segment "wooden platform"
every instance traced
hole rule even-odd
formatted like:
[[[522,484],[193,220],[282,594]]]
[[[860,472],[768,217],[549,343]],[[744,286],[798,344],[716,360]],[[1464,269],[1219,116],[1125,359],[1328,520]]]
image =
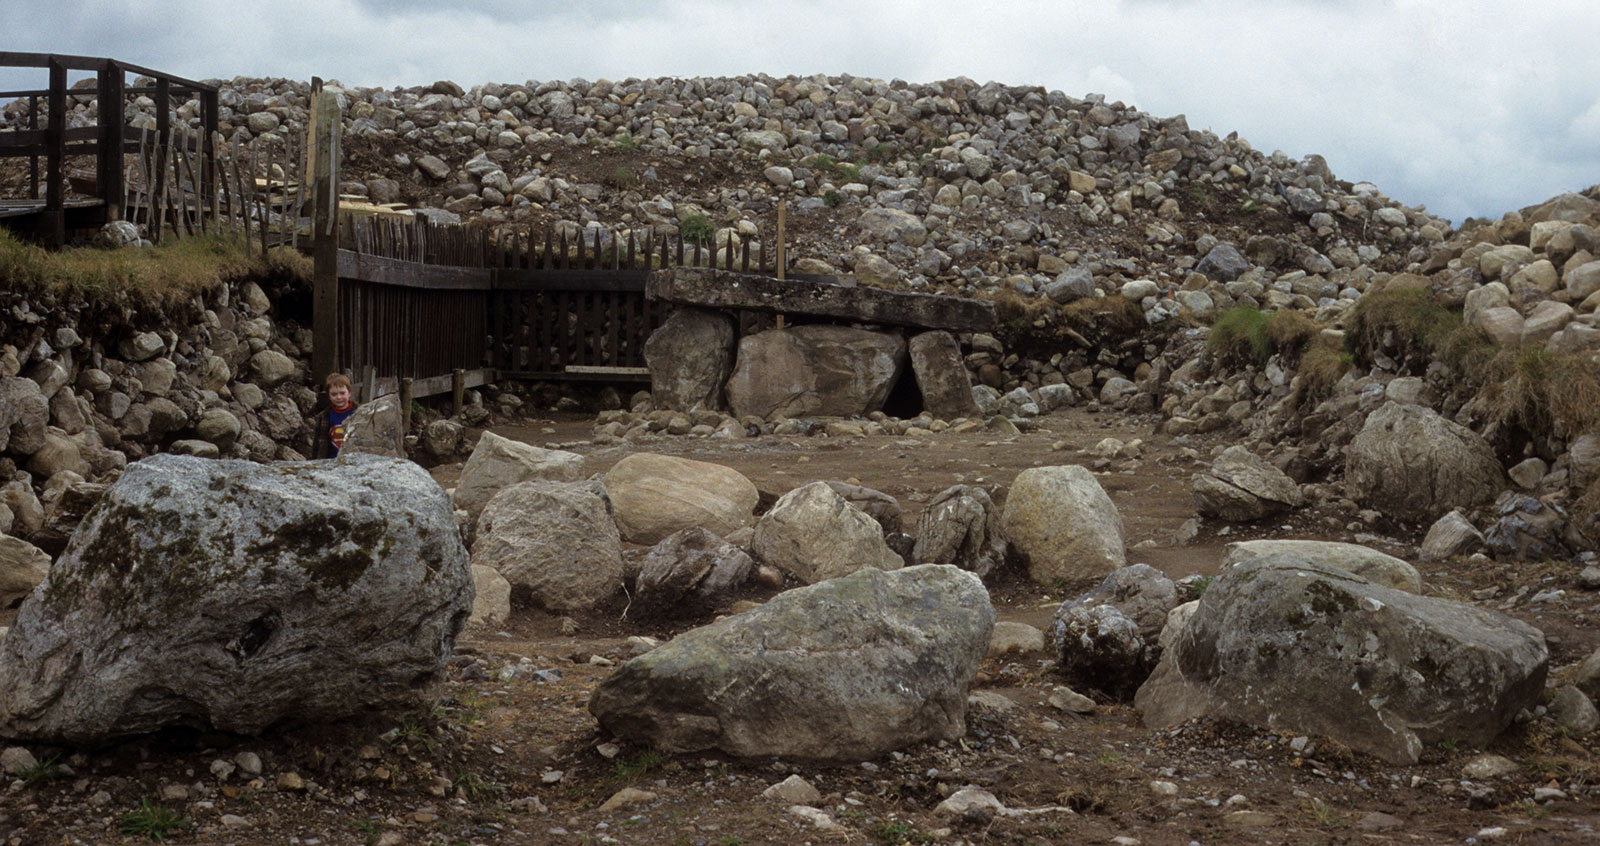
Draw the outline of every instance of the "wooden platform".
[[[23,218],[44,214],[47,208],[46,201],[42,199],[0,199],[0,218]],[[71,199],[64,201],[65,208],[69,213],[74,210],[104,207],[105,201],[95,198]]]

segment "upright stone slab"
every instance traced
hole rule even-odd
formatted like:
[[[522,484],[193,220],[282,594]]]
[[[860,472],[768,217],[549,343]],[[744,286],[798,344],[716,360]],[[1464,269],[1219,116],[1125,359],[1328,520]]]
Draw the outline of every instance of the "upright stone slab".
[[[816,324],[763,332],[741,339],[734,371],[727,385],[728,400],[736,418],[751,415],[761,417],[862,416],[881,409],[902,369],[906,344],[899,336],[846,327]]]
[[[734,320],[727,313],[679,306],[649,337],[644,348],[645,359],[651,375],[651,393],[657,407],[679,411],[718,410],[724,407],[722,393],[733,367],[735,336]]]
[[[972,396],[972,382],[955,337],[948,332],[935,331],[922,333],[912,337],[908,345],[911,367],[922,395],[925,410],[936,417],[947,420],[980,416],[980,412]]]

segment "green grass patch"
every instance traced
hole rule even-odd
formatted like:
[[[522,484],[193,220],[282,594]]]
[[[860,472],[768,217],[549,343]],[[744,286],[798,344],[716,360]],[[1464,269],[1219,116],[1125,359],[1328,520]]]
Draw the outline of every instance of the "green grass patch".
[[[311,274],[311,260],[289,250],[275,249],[264,256],[252,253],[243,238],[227,235],[209,235],[186,238],[156,247],[109,250],[87,247],[50,251],[24,241],[6,230],[0,230],[0,285],[16,291],[81,297],[91,302],[108,303],[130,302],[139,305],[170,305],[218,288],[225,280],[253,276],[287,275],[308,280]]]
[[[1214,322],[1207,340],[1207,349],[1217,358],[1235,364],[1266,361],[1273,353],[1273,344],[1268,332],[1269,316],[1254,307],[1240,306],[1222,311]]]
[[[1458,363],[1449,359],[1463,359],[1488,340],[1464,326],[1460,312],[1447,308],[1436,301],[1429,290],[1406,291],[1370,293],[1362,297],[1350,313],[1345,340],[1346,351],[1351,352],[1362,366],[1370,366],[1374,352],[1384,349],[1387,340],[1393,342],[1402,358],[1418,355],[1443,357],[1452,367]]]
[[[118,832],[127,835],[141,837],[153,842],[160,842],[173,833],[191,826],[192,822],[171,809],[146,797],[141,799],[139,807],[118,819]]]

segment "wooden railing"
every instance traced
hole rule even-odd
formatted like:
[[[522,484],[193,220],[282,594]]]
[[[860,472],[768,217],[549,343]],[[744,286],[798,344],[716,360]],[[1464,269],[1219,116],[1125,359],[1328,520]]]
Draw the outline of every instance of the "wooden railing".
[[[154,99],[156,125],[153,133],[143,133],[152,150],[187,150],[195,157],[192,176],[197,195],[215,196],[216,152],[213,130],[218,124],[218,92],[216,87],[113,59],[42,53],[0,52],[0,67],[30,67],[48,70],[48,88],[0,92],[0,100],[28,99],[29,128],[0,132],[0,156],[29,158],[29,197],[8,201],[8,215],[35,217],[35,230],[48,243],[58,246],[66,242],[69,216],[76,216],[74,223],[92,225],[123,218],[129,202],[126,155],[140,152],[141,132],[127,126],[128,98],[148,95]],[[186,93],[197,95],[200,106],[200,125],[207,131],[175,133],[171,119],[174,96]],[[79,156],[94,156],[93,178],[72,186],[84,199],[68,201],[68,159]],[[97,102],[97,122],[92,126],[68,127],[69,100],[91,96]],[[91,71],[96,75],[94,89],[69,89],[68,71]],[[163,195],[167,168],[153,171],[153,195]],[[128,73],[151,77],[154,85],[131,88],[125,79]],[[40,195],[39,160],[45,162],[44,189]],[[42,98],[45,121],[40,123]]]

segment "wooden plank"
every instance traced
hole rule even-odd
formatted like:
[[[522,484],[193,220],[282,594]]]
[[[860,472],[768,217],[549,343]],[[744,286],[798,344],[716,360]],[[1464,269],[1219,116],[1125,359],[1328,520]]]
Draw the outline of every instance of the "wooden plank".
[[[648,379],[651,371],[646,367],[567,365],[563,371],[568,374],[583,375],[630,376]]]
[[[995,324],[993,305],[984,301],[938,295],[892,291],[868,287],[849,287],[700,268],[674,268],[649,274],[645,294],[652,299],[684,305],[733,310],[744,309],[763,312],[814,315],[855,321],[958,331],[991,331]]]
[[[338,277],[378,284],[415,288],[467,291],[472,290],[486,291],[495,288],[494,275],[503,271],[497,269],[427,264],[341,249],[336,252]]]
[[[498,290],[591,291],[643,291],[647,272],[642,270],[627,270],[530,269],[504,268],[492,271],[493,287]]]
[[[598,372],[594,373],[559,370],[502,371],[497,374],[500,379],[508,379],[532,381],[568,381],[638,383],[646,384],[650,382],[647,369],[642,375],[637,369],[627,368],[618,373]]]
[[[314,274],[313,316],[314,328],[312,376],[316,379],[336,370],[339,339],[339,261],[338,238],[333,211],[337,174],[336,165],[341,117],[336,95],[324,89],[320,78],[314,78],[309,133],[311,140],[307,175],[315,186],[311,194],[313,210],[312,223]]]

